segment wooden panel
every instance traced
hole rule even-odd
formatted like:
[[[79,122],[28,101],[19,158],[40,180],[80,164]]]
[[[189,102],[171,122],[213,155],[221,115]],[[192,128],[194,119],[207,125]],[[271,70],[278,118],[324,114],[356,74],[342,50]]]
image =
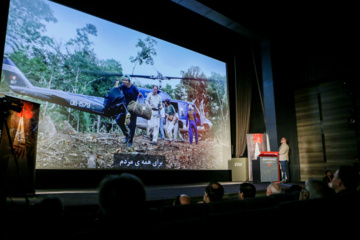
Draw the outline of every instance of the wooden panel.
[[[349,128],[348,119],[350,116],[350,111],[353,106],[350,98],[342,87],[341,82],[330,82],[319,85],[319,88],[321,93],[321,97],[323,124],[327,161],[337,162],[345,164],[353,161],[357,152],[356,137],[354,129]]]
[[[313,163],[309,164],[302,164],[300,174],[301,172],[301,177],[302,181],[306,181],[309,178],[322,178],[324,175],[325,170],[324,169],[324,163],[320,163],[316,164],[317,163]]]
[[[335,172],[340,165],[351,165],[357,152],[356,135],[354,129],[349,128],[348,120],[352,106],[350,98],[342,88],[340,81],[336,81],[319,84],[318,86],[305,88],[295,91],[295,103],[297,124],[298,140],[301,180],[304,181],[311,177],[321,178],[324,174],[325,170],[329,169]]]
[[[320,115],[318,103],[318,92],[317,88],[310,88],[306,89],[301,89],[295,92],[295,101],[297,125],[298,145],[299,153],[300,169],[301,181],[308,178],[319,172],[318,169],[322,170],[323,158],[322,144]]]

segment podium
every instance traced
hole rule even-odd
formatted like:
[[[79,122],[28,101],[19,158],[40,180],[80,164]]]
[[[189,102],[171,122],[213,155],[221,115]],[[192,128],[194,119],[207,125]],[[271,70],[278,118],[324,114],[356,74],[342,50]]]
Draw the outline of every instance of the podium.
[[[280,182],[280,172],[279,157],[278,152],[268,152],[264,151],[258,155],[257,159],[252,161],[253,169],[253,182],[255,183],[266,182]]]

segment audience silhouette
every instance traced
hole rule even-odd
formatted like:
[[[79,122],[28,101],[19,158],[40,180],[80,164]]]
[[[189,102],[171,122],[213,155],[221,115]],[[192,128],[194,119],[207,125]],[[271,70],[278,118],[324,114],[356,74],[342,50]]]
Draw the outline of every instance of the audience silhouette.
[[[136,237],[151,236],[154,222],[152,218],[150,209],[146,206],[146,192],[145,187],[141,179],[134,175],[129,173],[123,173],[119,175],[110,175],[104,178],[100,183],[98,191],[99,218],[91,228],[95,228],[87,231],[74,234],[73,239],[80,239],[92,236],[113,236],[119,232],[117,231],[123,231]]]
[[[206,204],[207,203],[215,201],[220,201],[223,199],[224,193],[224,189],[222,185],[220,183],[216,182],[211,182],[206,186],[205,191],[203,198],[203,200]]]
[[[322,198],[331,196],[334,192],[333,189],[329,188],[328,184],[324,181],[319,179],[313,178],[309,178],[305,183],[305,189],[302,189],[300,193],[299,200],[313,199],[316,198]]]
[[[334,176],[333,175],[331,170],[326,170],[325,173],[325,175],[322,180],[326,183],[329,184],[332,180]]]
[[[177,196],[176,195],[175,201],[174,199],[173,205],[183,205],[190,204],[192,203],[191,198],[191,197],[186,194],[181,194]]]
[[[266,196],[269,196],[273,194],[277,194],[282,192],[282,189],[280,185],[276,183],[270,183],[267,187],[266,192]]]
[[[281,195],[292,194],[300,190],[300,185],[290,187],[275,183],[268,184],[266,190],[266,196],[257,196],[256,186],[250,183],[240,183],[238,195],[231,199],[224,199],[224,187],[218,182],[212,181],[205,186],[205,191],[202,197],[205,204],[192,204],[192,197],[186,194],[178,194],[171,205],[167,206],[166,216],[157,211],[153,212],[148,204],[145,186],[140,178],[130,173],[115,174],[107,176],[99,183],[98,192],[98,215],[80,224],[78,231],[69,225],[77,222],[72,218],[70,224],[64,221],[66,213],[62,199],[52,196],[48,196],[34,206],[35,213],[33,219],[46,228],[43,232],[47,235],[51,234],[58,238],[83,239],[94,237],[110,237],[121,232],[137,237],[161,236],[165,231],[159,232],[159,226],[169,227],[170,232],[180,227],[185,227],[194,224],[189,229],[201,228],[201,223],[208,223],[214,220],[220,224],[227,217],[236,224],[241,223],[241,216],[253,217],[262,216],[279,211],[284,215],[305,213],[310,214],[324,214],[330,217],[343,218],[350,212],[356,214],[360,213],[358,188],[359,184],[359,176],[356,170],[351,166],[340,166],[335,173],[329,185],[321,178],[309,178],[305,182],[299,198],[286,197]],[[59,228],[67,229],[62,232],[57,232]],[[210,209],[217,210],[211,212]],[[327,212],[329,208],[332,212]],[[173,207],[174,211],[169,208]],[[163,215],[164,219],[160,219]]]
[[[239,189],[239,199],[252,198],[254,198],[256,195],[256,189],[255,185],[254,185],[250,183],[241,183]]]
[[[356,191],[356,190],[359,185],[359,175],[358,173],[353,167],[349,166],[340,166],[336,171],[330,185],[333,190],[338,194],[340,193],[344,193]]]
[[[136,218],[136,215],[145,213],[144,212],[146,197],[146,193],[145,188],[142,182],[139,178],[134,175],[128,173],[124,173],[119,175],[111,175],[102,180],[99,187],[99,204],[101,213],[104,218],[108,218],[112,220],[120,220],[118,216],[125,216],[129,218]]]

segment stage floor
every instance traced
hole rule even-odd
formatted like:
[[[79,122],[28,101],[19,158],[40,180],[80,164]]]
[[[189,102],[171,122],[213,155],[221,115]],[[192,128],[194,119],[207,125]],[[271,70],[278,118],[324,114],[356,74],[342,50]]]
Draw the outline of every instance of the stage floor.
[[[154,207],[172,204],[177,195],[186,194],[190,196],[194,202],[201,201],[204,194],[205,188],[208,183],[199,183],[195,184],[173,185],[166,185],[146,186],[147,201],[149,205]],[[35,194],[27,196],[28,203],[31,205],[37,203],[47,196],[55,196],[61,198],[65,207],[88,206],[93,206],[98,204],[98,194],[97,189],[40,189],[35,191]],[[224,188],[224,198],[237,198],[240,185],[243,182],[220,182]],[[264,196],[266,192],[266,188],[270,183],[254,183],[257,190],[257,196]],[[11,197],[8,201],[21,203],[26,201],[26,198],[19,196],[15,197]],[[287,183],[285,184],[279,184],[286,188],[294,184],[302,184],[300,183]]]

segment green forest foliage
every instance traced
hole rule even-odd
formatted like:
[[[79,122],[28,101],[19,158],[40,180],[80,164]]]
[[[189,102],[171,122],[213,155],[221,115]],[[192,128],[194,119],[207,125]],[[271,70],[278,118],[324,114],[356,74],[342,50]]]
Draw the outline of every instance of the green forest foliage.
[[[34,86],[51,89],[55,89],[80,94],[104,97],[115,81],[115,76],[101,76],[101,74],[87,74],[91,72],[98,72],[119,73],[123,71],[121,63],[113,59],[99,59],[93,49],[93,44],[90,40],[90,36],[96,37],[98,33],[95,25],[89,23],[80,29],[76,29],[76,35],[64,42],[47,36],[44,22],[58,22],[55,15],[45,0],[16,0],[11,2],[6,39],[6,44],[10,52],[5,52],[10,59],[14,62]],[[209,82],[183,80],[174,89],[168,83],[161,89],[175,99],[193,102],[199,107],[203,103],[206,116],[216,125],[225,123],[228,117],[228,104],[226,82],[226,77],[215,73],[206,77],[198,66],[191,66],[186,70],[180,70],[183,77],[218,79]],[[98,116],[50,103],[34,100],[41,103],[41,116],[49,115],[56,125],[66,120],[77,130],[81,132],[92,132],[94,124],[98,120]],[[143,64],[157,65],[153,57],[157,55],[156,48],[156,41],[149,36],[144,39],[140,39],[133,44],[140,50],[128,59],[134,64],[133,74],[136,74],[136,66]],[[10,90],[1,76],[0,93],[4,94]],[[153,87],[146,85],[142,85],[140,80],[135,83],[139,87]],[[112,119],[102,119],[106,122]]]

